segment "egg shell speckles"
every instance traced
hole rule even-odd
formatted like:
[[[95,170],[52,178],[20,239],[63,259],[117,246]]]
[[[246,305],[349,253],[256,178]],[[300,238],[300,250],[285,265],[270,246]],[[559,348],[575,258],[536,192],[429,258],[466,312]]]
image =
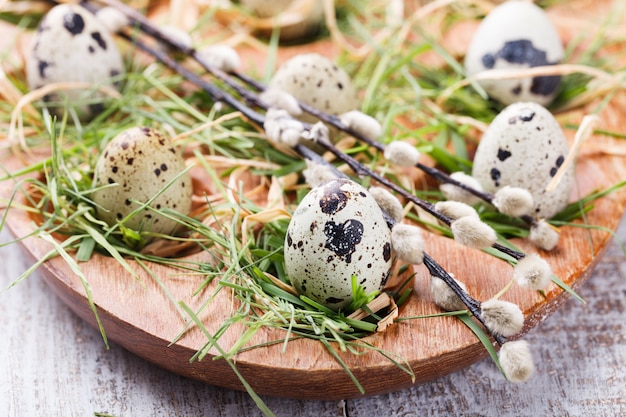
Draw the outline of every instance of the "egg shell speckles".
[[[391,233],[375,200],[363,187],[349,180],[343,179],[336,179],[323,184],[311,190],[300,203],[293,216],[287,231],[284,250],[286,271],[293,285],[298,292],[334,310],[347,307],[352,300],[351,280],[354,274],[367,293],[383,288],[388,278],[392,264],[391,243]]]
[[[119,88],[111,79],[118,76],[124,72],[122,57],[107,29],[93,14],[78,5],[62,4],[51,9],[40,23],[32,42],[26,61],[27,82],[30,89],[35,89],[49,84],[61,82],[84,82],[95,86],[100,85]],[[103,101],[105,96],[101,93],[92,89],[84,90],[75,89],[51,94],[44,98],[52,112],[58,115],[63,114],[65,103],[72,103],[81,119],[88,119],[101,112],[104,107]]]
[[[485,191],[492,193],[507,185],[526,189],[532,194],[534,202],[533,210],[530,214],[540,217],[551,218],[567,205],[574,181],[575,174],[573,166],[569,167],[559,184],[551,193],[544,191],[564,161],[569,151],[567,141],[559,124],[548,110],[536,103],[515,103],[504,109],[493,121],[482,137],[475,154],[472,174],[481,184]]]
[[[171,141],[152,129],[144,127],[135,127],[122,132],[108,144],[98,159],[95,170],[95,185],[99,187],[109,184],[116,185],[96,190],[92,196],[94,202],[105,209],[97,209],[98,218],[113,226],[137,208],[139,204],[130,200],[146,202],[158,193],[186,168],[185,161],[174,147]],[[192,184],[190,175],[186,173],[179,178],[151,203],[151,207],[158,209],[168,208],[187,215],[191,207]],[[172,234],[175,230],[177,223],[149,210],[143,210],[126,222],[125,226],[135,230],[149,230],[154,233]]]
[[[341,114],[357,108],[359,104],[356,91],[353,86],[348,74],[330,60],[316,53],[309,53],[295,56],[281,66],[275,74],[269,84],[269,88],[285,91],[301,102],[309,105],[319,110],[335,115]],[[310,119],[302,118],[306,121],[317,121],[310,115]]]
[[[524,68],[558,64],[564,57],[562,42],[555,28],[544,11],[533,3],[524,1],[508,1],[493,9],[481,23],[468,48],[465,60],[465,67],[469,76],[489,69]],[[531,101],[546,105],[552,101],[556,94],[560,80],[560,76],[540,76],[542,77],[504,80],[483,80],[479,81],[489,96],[506,105],[516,102]]]

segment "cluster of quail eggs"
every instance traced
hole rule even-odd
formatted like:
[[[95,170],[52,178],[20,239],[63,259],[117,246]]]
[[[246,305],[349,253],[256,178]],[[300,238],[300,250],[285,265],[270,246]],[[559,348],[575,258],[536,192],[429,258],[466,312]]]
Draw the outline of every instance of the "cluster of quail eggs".
[[[125,70],[122,56],[112,36],[128,24],[128,18],[114,8],[101,8],[95,14],[78,4],[62,4],[52,7],[41,21],[33,38],[26,59],[27,82],[30,89],[48,89],[42,104],[54,115],[61,118],[67,111],[86,122],[101,113],[109,102],[106,96],[120,89]],[[123,131],[108,143],[99,155],[94,174],[94,190],[91,196],[98,218],[112,227],[122,226],[141,233],[140,244],[145,244],[156,236],[175,234],[180,227],[175,214],[187,215],[191,208],[192,183],[183,156],[171,140],[159,132],[148,127],[135,127]],[[238,57],[231,48],[214,45],[198,52],[207,64],[225,70],[233,69],[239,64]]]
[[[186,215],[191,207],[192,184],[184,159],[170,139],[149,127],[136,127],[123,131],[108,143],[100,155],[95,168],[94,191],[91,196],[99,219],[112,226],[122,224],[127,228],[142,232],[145,237],[144,243],[159,234],[174,234],[178,226],[175,216],[165,216],[159,212],[166,209]],[[111,9],[103,9],[96,15],[77,4],[61,4],[52,8],[40,22],[26,61],[27,78],[29,88],[56,87],[65,83],[81,83],[80,87],[67,90],[55,88],[54,92],[45,96],[44,103],[50,112],[59,116],[69,110],[74,111],[83,120],[91,119],[103,110],[106,103],[105,97],[97,88],[104,87],[116,90],[120,88],[119,79],[125,73],[121,55],[110,33],[127,23],[120,13],[111,13]]]
[[[575,174],[573,167],[565,167],[560,180],[553,190],[547,191],[546,187],[559,171],[569,152],[568,143],[558,122],[544,106],[550,103],[558,92],[560,78],[556,75],[512,79],[479,81],[490,97],[506,105],[484,133],[476,152],[470,179],[481,190],[492,193],[512,187],[525,191],[531,198],[528,214],[536,218],[550,218],[562,210],[569,201]],[[350,276],[355,273],[370,288],[382,288],[381,271],[388,271],[387,259],[366,254],[372,247],[369,243],[361,246],[353,244],[365,226],[357,227],[350,218],[336,219],[323,209],[329,195],[349,207],[353,200],[342,193],[335,180],[312,190],[294,213],[285,245],[285,262],[293,284],[299,292],[336,309],[345,305],[350,297]],[[530,2],[508,1],[498,6],[483,20],[470,44],[465,61],[468,76],[490,69],[519,69],[558,64],[563,57],[563,48],[558,34],[543,10]],[[314,53],[295,57],[281,67],[272,80],[269,91],[283,91],[300,101],[336,116],[356,108],[359,102],[348,77],[331,62]],[[332,250],[353,250],[361,256],[361,249],[365,250],[367,262],[352,266],[355,256],[351,253],[344,259]],[[389,243],[388,232],[380,231],[380,243],[377,250]],[[338,230],[343,231],[343,245],[332,244]],[[362,269],[374,264],[371,260],[382,262],[375,273]],[[292,114],[301,117],[298,107],[286,105]],[[364,211],[367,205],[362,201],[358,210]],[[320,227],[328,223],[342,227]],[[376,204],[371,210],[380,211]]]
[[[284,244],[285,269],[295,291],[335,311],[345,312],[354,298],[354,280],[367,294],[384,290],[396,258],[409,263],[421,263],[424,257],[420,234],[402,227],[402,208],[396,199],[383,211],[379,197],[352,180],[341,178],[325,179],[312,188],[295,209],[286,233]],[[529,214],[537,218],[550,218],[567,206],[575,177],[574,168],[563,165],[569,152],[567,141],[555,117],[545,108],[558,93],[560,77],[555,75],[499,79],[478,78],[489,97],[506,106],[484,133],[475,155],[470,179],[482,190],[495,194],[510,187],[526,190],[530,196]],[[96,164],[91,197],[99,219],[113,227],[120,225],[141,232],[149,239],[154,236],[175,234],[179,226],[178,215],[187,215],[191,209],[192,182],[184,159],[170,138],[149,127],[135,127],[122,132],[106,145]],[[71,107],[81,119],[88,120],[101,112],[106,102],[99,87],[119,90],[124,68],[121,55],[109,33],[128,23],[115,14],[105,22],[78,5],[64,4],[52,9],[40,23],[27,59],[28,84],[32,90],[59,83],[84,83],[86,88],[58,89],[46,96],[47,107],[54,113],[61,114]],[[273,110],[277,109],[304,122],[314,122],[318,119],[304,112],[302,106],[307,106],[334,117],[350,129],[374,139],[382,135],[382,128],[375,120],[359,112],[359,96],[347,72],[319,53],[296,55],[278,69],[260,98]],[[464,64],[470,78],[488,70],[521,69],[558,64],[563,58],[563,48],[557,32],[544,12],[531,2],[512,0],[498,6],[483,20],[469,46]],[[307,0],[241,0],[240,4],[261,18],[282,18],[281,39],[289,40],[309,35],[319,27],[323,18],[322,2]],[[228,71],[235,69],[240,61],[233,51],[215,48],[200,54],[204,63]],[[415,165],[419,156],[414,147],[395,147],[398,157],[384,156],[407,165]],[[518,333],[523,323],[523,313],[516,309],[514,330],[494,332],[508,336]],[[501,316],[502,304],[483,302],[481,311],[496,310],[492,315]],[[397,242],[403,233],[410,247],[419,246],[418,255],[411,254]],[[449,303],[452,309],[463,308],[456,292]],[[557,185],[548,191],[546,187],[558,174],[562,174]],[[178,42],[191,46],[190,37],[179,37]],[[168,36],[175,37],[177,32],[167,30]],[[498,323],[486,327],[499,329]]]
[[[350,180],[322,174],[319,181],[301,201],[292,216],[284,241],[285,270],[296,292],[334,311],[345,313],[353,301],[355,282],[368,295],[385,289],[395,259],[415,265],[427,259],[419,228],[402,223],[403,208],[395,197],[383,197],[380,192],[370,191]],[[512,186],[529,194],[528,213],[537,218],[550,218],[566,206],[574,180],[574,169],[563,165],[569,152],[562,130],[546,107],[558,93],[559,76],[536,76],[502,80],[479,78],[479,82],[490,97],[507,107],[490,124],[477,148],[471,177],[463,174],[479,188],[495,195],[493,203]],[[155,236],[175,234],[179,227],[178,216],[190,214],[193,185],[184,159],[170,139],[149,127],[136,127],[123,131],[106,145],[95,166],[94,189],[91,196],[98,218],[112,227],[124,227],[141,232],[144,244]],[[105,10],[97,17],[76,4],[56,6],[41,22],[27,60],[28,83],[31,90],[61,83],[80,83],[88,87],[68,90],[57,88],[45,97],[51,113],[61,114],[71,108],[84,121],[100,113],[107,102],[98,88],[119,89],[124,69],[121,56],[109,32],[115,32],[128,24],[124,16]],[[260,98],[270,106],[266,116],[277,110],[277,121],[298,119],[309,124],[318,119],[308,114],[308,107],[335,118],[352,132],[375,139],[382,135],[382,128],[376,120],[358,111],[359,97],[347,73],[326,57],[311,53],[296,56],[281,66]],[[543,11],[529,2],[509,1],[495,8],[480,25],[467,51],[465,65],[468,77],[493,69],[519,69],[558,64],[563,57],[563,49],[556,31]],[[312,33],[320,25],[323,15],[322,3],[309,0],[241,0],[241,4],[262,18],[275,17],[282,22],[281,39],[292,39]],[[482,301],[480,315],[491,334],[507,336],[519,333],[525,319],[517,306],[496,300]],[[526,380],[534,367],[525,343],[515,350],[512,343],[503,343],[500,357],[503,368],[512,381]],[[240,61],[232,49],[208,48],[197,55],[201,63],[227,72],[235,69]],[[460,309],[459,298],[465,291],[462,281],[439,292],[435,288],[441,280],[432,276],[431,287],[438,307]],[[409,143],[400,143],[407,146],[387,146],[383,156],[394,165],[414,166],[420,155]],[[540,274],[531,256],[521,260],[514,275],[537,278],[531,283],[541,290],[552,278],[548,267]],[[189,47],[193,44],[188,34],[172,29],[160,29],[176,42]],[[558,240],[544,230],[534,233],[542,236],[544,250],[553,247]],[[545,185],[561,173],[559,183],[548,192]],[[297,24],[287,24],[293,11],[300,12]],[[158,45],[171,55],[168,43]],[[467,204],[471,219],[477,213]],[[453,232],[462,218],[451,223]],[[296,141],[302,137],[296,128]],[[330,139],[338,132],[330,130]]]
[[[560,169],[570,151],[561,127],[546,106],[552,101],[558,92],[560,76],[540,76],[510,79],[479,80],[490,97],[506,105],[485,131],[477,149],[473,162],[472,176],[483,190],[492,194],[506,187],[516,187],[529,191],[533,200],[533,207],[529,214],[539,218],[551,218],[567,205],[574,181],[575,172],[572,166],[563,168],[563,173],[556,187],[548,192],[546,188]],[[465,66],[469,77],[489,69],[519,69],[558,64],[563,57],[563,47],[559,36],[546,13],[542,9],[531,2],[511,0],[503,3],[493,9],[480,24],[469,45],[465,60]]]
[[[288,230],[285,243],[285,264],[292,283],[299,292],[335,310],[345,308],[352,298],[352,276],[368,292],[382,290],[389,275],[392,259],[391,232],[375,199],[363,188],[350,180],[336,179],[313,188],[296,209]],[[476,152],[472,177],[489,193],[510,185],[528,190],[533,196],[533,215],[550,218],[567,204],[574,178],[573,169],[569,168],[554,191],[548,193],[544,186],[556,175],[568,152],[567,142],[555,118],[544,107],[557,95],[559,76],[542,76],[507,80],[480,80],[482,86],[492,98],[508,106],[494,120],[484,135]],[[101,219],[111,225],[124,221],[127,227],[159,234],[175,233],[177,222],[156,212],[166,208],[185,214],[189,212],[191,201],[191,182],[183,159],[169,139],[149,128],[134,128],[122,133],[107,145],[96,166],[94,201]],[[54,83],[79,82],[118,89],[118,80],[124,69],[121,56],[105,24],[79,5],[63,4],[52,9],[41,22],[27,60],[28,84],[33,89]],[[480,25],[467,51],[465,66],[469,76],[491,69],[524,68],[558,64],[564,55],[558,34],[543,11],[530,2],[508,1],[494,9]],[[261,98],[272,106],[281,108],[304,121],[316,120],[302,112],[301,103],[337,117],[349,125],[353,119],[365,125],[370,121],[365,115],[358,116],[359,97],[348,74],[329,59],[317,53],[296,55],[278,69]],[[47,96],[59,106],[50,106],[52,112],[69,103],[83,119],[91,118],[103,109],[103,94],[92,88]],[[241,3],[261,17],[274,16],[284,3],[246,0]],[[307,27],[282,33],[287,37],[320,24],[322,7],[316,2],[306,2],[312,9]],[[368,132],[375,137],[380,134],[380,127],[370,122]],[[147,201],[149,206],[137,211]]]

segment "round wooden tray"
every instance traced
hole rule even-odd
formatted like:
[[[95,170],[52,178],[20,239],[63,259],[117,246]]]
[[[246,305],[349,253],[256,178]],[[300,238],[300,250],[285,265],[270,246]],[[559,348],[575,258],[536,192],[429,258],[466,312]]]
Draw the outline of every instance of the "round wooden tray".
[[[108,338],[148,361],[178,374],[224,387],[243,389],[240,381],[224,360],[212,360],[217,353],[214,349],[201,362],[189,360],[207,342],[200,329],[192,328],[174,344],[169,344],[185,325],[165,293],[142,268],[132,263],[139,280],[132,277],[113,259],[96,254],[90,261],[79,265],[88,281]],[[365,390],[365,396],[394,391],[447,374],[470,365],[487,355],[483,346],[466,326],[453,316],[396,322],[385,331],[368,337],[369,343],[408,362],[415,374],[415,381],[386,358],[374,352],[357,355],[340,352],[340,357],[350,368]],[[237,368],[258,394],[307,399],[344,399],[362,395],[341,366],[320,343],[313,340],[299,339],[288,343],[284,353],[282,343],[241,352],[236,358]],[[564,227],[557,248],[549,253],[541,253],[563,281],[575,289],[586,278],[606,247],[611,235],[606,229],[615,230],[626,205],[626,193],[621,190],[597,201],[585,220],[598,228]],[[465,248],[446,238],[428,234],[425,249],[448,270],[463,280],[474,297],[483,301],[493,296],[511,280],[512,270],[508,264],[482,252]],[[583,196],[594,190],[608,187],[626,178],[626,162],[625,157],[584,149],[577,163],[577,196]],[[43,277],[57,296],[90,325],[97,326],[81,282],[61,258],[53,258],[43,265]],[[569,296],[553,284],[544,294],[514,286],[501,298],[517,303],[527,317],[523,333],[538,325],[561,305]],[[163,265],[149,265],[166,285],[174,299],[181,300],[195,310],[205,299],[204,294],[193,295],[199,279],[182,275]],[[414,293],[400,311],[401,318],[441,312],[430,299],[428,272],[423,266],[415,266]],[[232,296],[222,290],[200,316],[208,330],[214,333],[234,310]],[[626,101],[623,97],[615,99],[601,115],[601,128],[620,131],[622,118],[626,113]],[[23,210],[10,209],[6,223],[17,238],[33,232],[33,218]],[[34,259],[41,259],[51,248],[45,241],[27,237],[20,243]],[[280,330],[262,329],[253,340],[254,345],[281,339],[285,336]],[[220,345],[227,349],[237,340],[244,328],[235,324],[220,340]],[[7,152],[0,159],[5,168],[13,171],[24,165],[20,158]],[[596,136],[587,140],[606,149],[617,144],[612,138]],[[0,198],[7,198],[13,190],[14,183],[0,183]],[[561,122],[579,123],[582,111],[559,118]],[[527,252],[534,252],[534,248],[523,241],[514,241]],[[192,256],[196,260],[208,262],[209,256],[204,252]],[[18,201],[24,202],[24,196],[18,196]]]
[[[96,254],[91,261],[79,264],[88,281],[108,338],[141,357],[175,373],[224,387],[243,389],[241,383],[225,361],[211,359],[218,353],[213,351],[201,361],[190,362],[190,358],[207,342],[198,328],[191,329],[175,345],[169,343],[183,328],[183,321],[159,286],[137,265],[131,263],[140,279],[136,280],[112,258]],[[358,356],[348,353],[339,353],[365,389],[365,396],[397,390],[444,375],[467,366],[486,356],[484,347],[464,324],[452,316],[396,322],[385,331],[368,337],[368,342],[407,361],[415,372],[415,381],[380,354],[371,352]],[[313,399],[332,399],[349,398],[361,395],[344,370],[318,341],[301,339],[288,343],[285,353],[281,344],[250,350],[237,355],[236,366],[258,394]],[[511,279],[512,270],[509,265],[484,253],[459,246],[453,240],[433,235],[427,237],[427,251],[447,269],[462,278],[476,299],[484,300],[493,296]],[[610,239],[611,233],[595,229],[564,227],[558,247],[550,253],[542,253],[558,276],[575,289],[588,276]],[[92,326],[96,324],[81,282],[62,258],[54,258],[42,265],[44,278],[54,292],[74,311]],[[604,188],[626,178],[626,165],[623,157],[596,154],[583,156],[578,163],[578,188],[583,195],[597,188]],[[523,333],[539,324],[567,299],[567,295],[553,284],[544,295],[514,286],[502,298],[519,304],[527,318]],[[150,266],[166,285],[174,298],[196,308],[207,297],[191,295],[198,285],[198,279],[184,276],[167,267],[155,264]],[[587,216],[588,224],[615,230],[624,210],[626,194],[621,191],[598,200]],[[428,274],[423,266],[415,266],[414,293],[400,311],[400,316],[417,316],[440,312],[430,299]],[[209,331],[215,332],[233,310],[233,299],[223,290],[211,303],[201,317]],[[25,236],[33,231],[33,218],[24,211],[11,209],[6,222],[15,236]],[[34,259],[41,259],[51,248],[44,240],[30,237],[20,242]],[[262,329],[254,340],[254,344],[281,339],[284,335],[279,330]],[[235,325],[220,340],[220,345],[226,349],[235,342],[243,328]],[[6,168],[14,170],[22,165],[19,159],[5,153],[1,161]],[[6,182],[0,186],[0,197],[7,198],[14,186]],[[192,255],[195,260],[209,261],[207,253]],[[528,251],[535,250],[525,242],[515,242]]]

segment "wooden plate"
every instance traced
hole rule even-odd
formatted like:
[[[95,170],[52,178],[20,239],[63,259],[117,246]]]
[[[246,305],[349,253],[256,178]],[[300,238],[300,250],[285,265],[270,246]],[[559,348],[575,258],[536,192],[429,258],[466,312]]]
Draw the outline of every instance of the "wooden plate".
[[[216,354],[215,349],[201,361],[190,362],[190,358],[205,344],[206,339],[198,329],[191,329],[177,343],[170,345],[170,341],[183,328],[183,320],[159,286],[137,265],[133,265],[140,280],[135,280],[116,261],[96,254],[92,260],[80,265],[88,281],[107,335],[110,339],[143,358],[175,373],[216,385],[243,390],[239,380],[224,360],[211,360]],[[415,381],[380,354],[371,352],[360,355],[340,353],[341,358],[350,368],[365,390],[365,395],[374,395],[397,390],[444,375],[467,366],[487,356],[483,346],[461,322],[451,316],[398,322],[384,332],[369,336],[368,342],[407,361],[415,372]],[[258,348],[237,354],[236,366],[258,394],[308,399],[336,399],[356,397],[361,395],[337,361],[317,341],[297,340],[288,344],[285,352],[281,344]],[[550,253],[542,253],[562,280],[575,289],[586,278],[606,247],[611,235],[606,229],[615,230],[626,205],[626,192],[620,191],[598,200],[585,221],[599,228],[564,227],[558,247]],[[509,265],[481,252],[461,247],[451,240],[434,235],[428,237],[426,250],[448,270],[462,279],[472,294],[481,301],[490,298],[511,280],[512,270]],[[577,164],[577,194],[585,195],[593,190],[610,186],[626,178],[626,162],[625,157],[602,152],[620,144],[611,138],[596,136],[589,140],[598,151],[584,148]],[[71,309],[92,326],[96,324],[81,282],[62,259],[54,258],[43,265],[44,278],[51,288]],[[551,286],[544,295],[515,286],[502,297],[519,305],[527,318],[523,333],[538,325],[566,300],[567,295],[556,286]],[[166,266],[150,265],[175,297],[196,309],[204,299],[203,294],[193,296],[198,279],[179,275]],[[417,265],[413,294],[400,311],[400,316],[408,317],[440,312],[430,299],[428,274],[424,267]],[[233,301],[225,290],[203,312],[202,318],[209,331],[216,331],[233,310]],[[601,113],[602,129],[620,131],[623,117],[626,113],[626,102],[622,96]],[[7,223],[15,236],[25,236],[33,231],[33,218],[22,210],[10,210]],[[41,259],[51,248],[46,242],[32,237],[20,241],[33,259]],[[281,339],[285,335],[279,330],[262,329],[253,340],[255,344]],[[235,324],[220,340],[220,345],[227,349],[237,340],[243,328]],[[0,156],[0,162],[10,171],[23,165],[21,159],[7,152]],[[560,117],[561,123],[579,123],[582,111]],[[13,190],[13,183],[0,183],[0,198],[7,198]],[[515,241],[528,253],[536,250],[524,241]],[[195,260],[209,260],[206,253],[192,255]]]
[[[169,342],[182,329],[183,321],[161,289],[139,266],[134,265],[140,282],[131,277],[114,259],[96,254],[91,261],[81,264],[81,268],[88,280],[108,337],[137,355],[175,373],[229,388],[242,389],[240,382],[224,360],[212,360],[215,351],[199,362],[189,362],[191,358],[207,341],[198,329],[191,329],[176,345]],[[347,353],[341,355],[365,389],[366,395],[385,393],[438,377],[470,365],[487,355],[484,348],[461,322],[450,317],[406,321],[392,325],[385,332],[367,337],[368,342],[409,362],[415,373],[415,382],[383,356],[371,352],[360,356]],[[338,363],[317,341],[298,340],[289,343],[285,353],[280,344],[240,353],[237,357],[237,367],[258,394],[314,399],[334,399],[355,397],[361,395]],[[481,301],[492,297],[511,279],[512,270],[507,264],[481,252],[461,247],[451,240],[433,235],[428,237],[426,250],[447,269],[463,279],[474,296]],[[599,259],[611,236],[606,230],[564,227],[558,247],[550,253],[543,253],[557,275],[573,288],[578,287]],[[92,326],[97,326],[81,282],[62,259],[54,258],[43,265],[44,278],[55,293],[74,311]],[[596,154],[583,156],[578,163],[578,186],[583,195],[597,188],[603,188],[626,178],[626,162],[623,157]],[[525,332],[537,325],[560,306],[567,297],[557,286],[551,286],[544,296],[515,286],[502,298],[519,304],[526,317]],[[620,191],[598,201],[587,217],[588,224],[615,230],[624,210],[626,194]],[[197,308],[203,295],[191,296],[198,284],[198,280],[176,275],[172,269],[152,264],[150,268],[161,277],[175,298]],[[426,268],[417,265],[413,296],[399,311],[405,317],[436,313],[437,309],[430,300]],[[210,331],[216,331],[233,309],[232,300],[226,291],[222,291],[201,317]],[[34,219],[24,211],[10,209],[7,223],[15,236],[25,236],[32,232]],[[50,248],[43,240],[28,237],[21,243],[34,260],[42,258]],[[278,330],[261,330],[254,343],[280,339],[283,335]],[[233,344],[242,328],[235,326],[221,340],[221,346],[227,347]],[[17,169],[21,164],[18,158],[5,154],[1,161],[8,169]],[[0,197],[9,197],[14,185],[2,182]],[[193,259],[209,261],[207,254],[196,254]],[[515,242],[528,251],[535,250],[524,242]]]

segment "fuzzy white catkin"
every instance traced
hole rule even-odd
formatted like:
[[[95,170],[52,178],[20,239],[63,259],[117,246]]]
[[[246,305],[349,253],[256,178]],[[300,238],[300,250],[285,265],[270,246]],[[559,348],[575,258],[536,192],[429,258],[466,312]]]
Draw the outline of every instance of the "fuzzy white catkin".
[[[240,65],[240,59],[239,55],[235,49],[227,45],[211,45],[203,48],[198,51],[198,57],[206,64],[211,67],[227,72],[236,70]]]
[[[309,130],[305,130],[302,134],[302,138],[309,140],[316,143],[330,143],[329,134],[329,128],[322,122],[318,122],[313,124]]]
[[[461,202],[455,201],[440,201],[435,204],[435,210],[439,213],[453,220],[463,217],[469,216],[478,219],[479,215],[473,207]]]
[[[465,305],[454,291],[448,286],[444,280],[437,276],[431,275],[430,288],[434,303],[441,308],[447,311],[458,311],[468,309]],[[464,283],[453,277],[453,278],[465,293],[467,289]]]
[[[260,94],[260,99],[268,105],[268,106],[286,110],[289,113],[294,116],[298,116],[302,114],[302,110],[296,98],[292,95],[282,90],[274,88],[269,88]]]
[[[473,248],[480,249],[492,246],[497,241],[497,234],[492,228],[478,219],[471,216],[466,216],[457,219],[452,222],[450,226],[455,239],[459,244]]]
[[[534,364],[530,350],[526,341],[519,340],[504,343],[501,348],[498,356],[503,371],[507,379],[511,382],[517,383],[526,381],[531,377],[534,372]]]
[[[109,32],[114,33],[118,32],[124,28],[124,27],[128,26],[130,22],[128,18],[125,14],[113,7],[108,6],[100,9],[96,12],[96,16],[101,23],[106,27]]]
[[[419,227],[399,223],[394,225],[391,232],[391,241],[393,250],[399,259],[410,264],[420,264],[423,262],[424,250],[424,242]]]
[[[525,257],[518,261],[513,270],[513,278],[520,286],[537,290],[543,290],[550,284],[553,274],[550,265],[542,258],[536,254],[528,254]]]
[[[177,43],[184,47],[189,48],[193,47],[193,42],[191,37],[189,33],[175,26],[166,25],[159,28],[162,33],[163,33]],[[172,52],[172,48],[167,44],[163,42],[159,41],[158,44],[161,49],[166,52]]]
[[[382,210],[390,216],[394,220],[399,223],[402,221],[404,213],[403,212],[403,208],[399,200],[389,191],[385,188],[376,186],[371,186],[368,191],[374,198]]]
[[[447,183],[444,183],[439,186],[441,192],[447,200],[463,202],[469,205],[473,205],[481,201],[481,199],[473,194],[455,185]],[[473,177],[460,171],[450,174],[450,178],[451,178],[477,191],[483,191],[481,184]]]
[[[353,110],[342,114],[339,117],[340,121],[349,128],[358,133],[370,139],[377,139],[381,137],[383,133],[382,125],[374,118],[358,110]]]
[[[481,315],[488,329],[497,334],[507,337],[512,336],[520,332],[524,323],[524,317],[522,312],[516,304],[501,300],[494,299],[481,302]]]
[[[544,250],[551,251],[558,244],[560,233],[545,220],[543,219],[535,222],[531,225],[529,237],[530,241],[536,246]]]
[[[303,175],[306,182],[312,189],[324,183],[337,178],[336,174],[328,166],[324,164],[320,164],[313,161],[307,159],[305,162],[308,167],[302,171]]]
[[[499,212],[515,217],[525,215],[530,213],[534,205],[533,197],[528,190],[518,187],[504,186],[496,192],[492,201],[493,205],[497,208]]]
[[[414,146],[406,142],[400,141],[394,141],[385,146],[384,157],[393,164],[398,166],[405,167],[415,166],[419,162],[420,153]]]
[[[271,141],[293,147],[297,145],[304,131],[304,127],[302,123],[292,118],[287,111],[279,109],[274,109],[270,108],[266,114],[266,119],[264,123],[264,127],[266,134]]]

